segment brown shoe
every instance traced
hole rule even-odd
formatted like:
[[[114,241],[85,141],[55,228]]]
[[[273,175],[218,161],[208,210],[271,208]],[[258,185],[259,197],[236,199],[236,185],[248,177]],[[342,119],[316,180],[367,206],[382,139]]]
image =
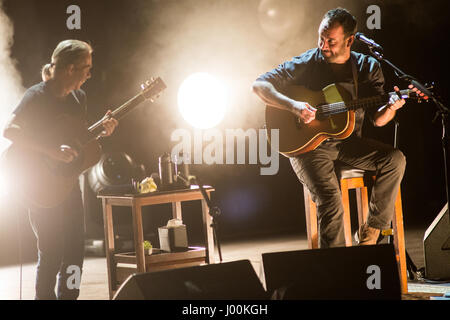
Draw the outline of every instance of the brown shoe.
[[[373,228],[368,226],[366,222],[365,224],[364,224],[360,227],[359,234],[359,244],[357,245],[374,245],[376,244],[380,234],[380,229]]]

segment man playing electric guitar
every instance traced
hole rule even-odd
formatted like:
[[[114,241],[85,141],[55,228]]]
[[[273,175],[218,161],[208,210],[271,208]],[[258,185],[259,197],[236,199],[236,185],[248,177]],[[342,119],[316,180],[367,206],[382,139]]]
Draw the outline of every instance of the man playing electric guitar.
[[[12,116],[4,131],[4,136],[13,142],[13,145],[46,157],[51,160],[62,165],[71,163],[79,157],[79,152],[71,146],[60,147],[50,143],[55,135],[63,135],[65,132],[53,132],[54,127],[58,125],[59,116],[69,116],[78,120],[82,127],[86,124],[86,96],[80,88],[91,75],[90,71],[92,67],[92,49],[90,45],[84,42],[76,40],[66,40],[59,43],[53,53],[51,63],[45,65],[42,71],[42,76],[44,81],[28,89]],[[38,262],[36,278],[36,299],[76,299],[79,295],[79,287],[84,256],[84,215],[79,185],[75,185],[66,200],[55,207],[49,208],[33,208],[30,212],[30,219],[33,230],[38,240]],[[112,134],[118,124],[117,120],[109,116],[109,110],[104,119],[102,136],[108,136]],[[58,275],[58,285],[55,295],[56,275]],[[32,181],[36,184],[44,184],[44,181]],[[70,131],[68,127],[62,131]],[[68,282],[70,276],[74,279]]]
[[[390,228],[390,224],[394,211],[394,203],[404,172],[406,163],[405,158],[401,151],[383,143],[361,137],[361,131],[365,113],[369,116],[375,126],[383,126],[393,119],[397,110],[405,104],[405,100],[393,95],[387,104],[366,112],[361,108],[355,111],[355,120],[353,133],[345,139],[329,138],[311,151],[290,157],[291,164],[300,181],[307,186],[317,207],[319,226],[320,248],[345,246],[343,223],[343,209],[338,181],[335,172],[334,161],[338,160],[353,167],[378,172],[370,200],[368,221],[359,230],[359,245],[376,244],[381,230]],[[351,51],[356,31],[356,20],[346,9],[338,8],[326,13],[319,27],[318,48],[312,49],[280,65],[276,68],[260,76],[253,84],[253,90],[265,104],[271,107],[289,111],[295,114],[303,126],[311,125],[316,117],[316,108],[303,101],[292,99],[285,91],[289,86],[300,85],[312,90],[318,91],[333,83],[347,90],[352,98],[384,95],[384,79],[379,62],[372,57]],[[400,92],[396,86],[395,91]]]

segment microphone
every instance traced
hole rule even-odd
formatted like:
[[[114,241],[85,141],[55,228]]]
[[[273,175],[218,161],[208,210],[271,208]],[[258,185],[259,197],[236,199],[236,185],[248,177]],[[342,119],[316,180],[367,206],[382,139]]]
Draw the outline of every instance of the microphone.
[[[355,35],[356,38],[361,41],[365,43],[371,47],[376,49],[380,51],[383,51],[383,48],[373,40],[366,37],[363,33],[357,32]]]

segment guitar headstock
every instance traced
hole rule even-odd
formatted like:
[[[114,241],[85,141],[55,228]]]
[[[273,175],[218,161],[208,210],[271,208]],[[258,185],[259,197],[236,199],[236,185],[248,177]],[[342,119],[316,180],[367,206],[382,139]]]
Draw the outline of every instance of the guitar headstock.
[[[415,96],[415,100],[416,99],[418,103],[427,102],[429,102],[431,98],[423,93],[418,94],[416,88],[413,88],[409,90],[411,90]],[[434,82],[430,83],[432,84],[425,83],[425,88],[429,91],[433,90],[434,88]],[[410,87],[412,86],[411,84]],[[434,93],[433,94],[434,96]]]
[[[142,93],[141,93],[144,97],[145,99],[149,99],[153,102],[154,98],[157,98],[162,91],[168,87],[166,85],[160,77],[156,78],[156,79],[152,77],[150,80],[148,80],[141,84]]]
[[[418,94],[416,93],[417,89],[412,87],[411,88],[402,90],[400,90],[400,93],[403,99],[413,99],[417,101],[419,103],[425,102],[429,102],[429,97],[422,93]],[[434,83],[430,83],[432,84],[425,84],[426,89],[431,91],[434,87]],[[396,95],[396,93],[394,92],[390,92],[389,95]]]

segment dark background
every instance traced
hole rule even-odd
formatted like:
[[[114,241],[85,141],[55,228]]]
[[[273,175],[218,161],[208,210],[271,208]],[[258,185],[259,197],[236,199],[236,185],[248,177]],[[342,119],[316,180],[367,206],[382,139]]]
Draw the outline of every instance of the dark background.
[[[107,152],[125,152],[138,162],[146,165],[148,174],[158,171],[158,156],[171,150],[170,134],[177,128],[193,129],[179,115],[176,98],[180,82],[193,72],[204,71],[224,77],[231,88],[232,95],[230,107],[225,119],[217,128],[223,131],[228,128],[260,129],[264,122],[264,106],[250,91],[251,82],[260,74],[316,45],[318,24],[326,10],[339,6],[348,8],[358,19],[359,30],[385,47],[385,56],[402,70],[424,82],[435,81],[440,94],[447,102],[449,82],[445,78],[449,66],[447,45],[448,15],[444,1],[326,1],[192,0],[107,0],[88,1],[40,0],[8,0],[2,6],[14,25],[14,40],[11,54],[22,77],[23,86],[27,88],[40,81],[40,67],[49,61],[56,44],[63,39],[73,38],[89,41],[94,47],[92,78],[83,87],[88,96],[90,121],[95,122],[108,109],[121,104],[138,92],[140,83],[152,76],[161,76],[169,87],[155,103],[146,102],[121,121],[120,126],[104,147]],[[260,165],[196,165],[191,169],[207,183],[216,188],[213,199],[222,210],[220,228],[222,239],[238,239],[243,237],[290,233],[305,233],[303,191],[286,158],[280,157],[280,169],[276,176],[260,176]],[[407,157],[407,169],[402,185],[405,228],[427,228],[445,203],[445,187],[440,122],[432,123],[436,109],[433,104],[409,101],[397,115],[400,125],[399,147]],[[15,250],[16,224],[10,213],[2,223],[2,260],[7,261]],[[189,204],[185,218],[191,239],[200,238],[200,222],[194,217],[201,207]],[[68,30],[66,8],[74,3],[81,8],[81,30]],[[381,9],[381,30],[367,30],[367,6],[377,4]],[[27,244],[25,255],[35,256],[34,238],[23,213],[20,233]],[[365,126],[366,134],[392,144],[393,125],[377,129]],[[161,217],[146,217],[146,227],[163,225],[171,215],[162,213],[169,207],[151,209],[161,213]],[[385,65],[386,91],[396,84],[405,89],[407,83],[397,80],[389,68]],[[88,213],[94,221],[101,222],[101,209]],[[353,50],[368,53],[364,45],[355,43]],[[269,7],[278,14],[269,19],[264,14]]]

